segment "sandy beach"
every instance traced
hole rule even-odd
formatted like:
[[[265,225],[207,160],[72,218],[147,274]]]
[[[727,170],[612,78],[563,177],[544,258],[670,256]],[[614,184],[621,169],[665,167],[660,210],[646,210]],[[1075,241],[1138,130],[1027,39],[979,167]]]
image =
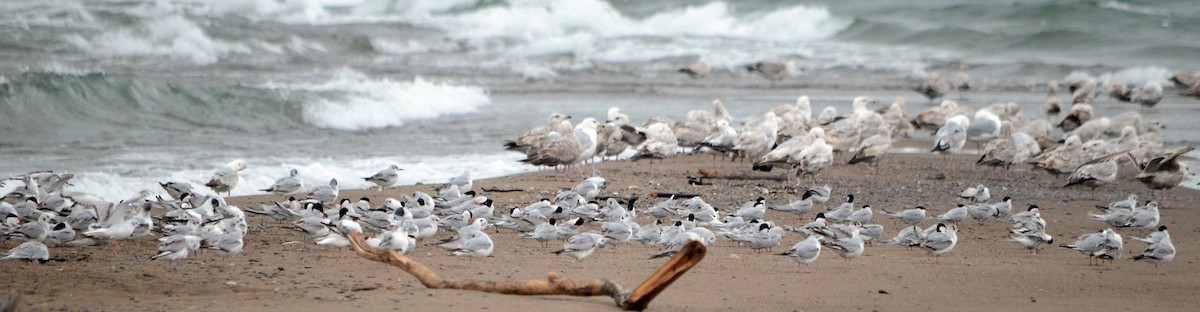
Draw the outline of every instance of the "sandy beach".
[[[666,311],[753,310],[867,311],[956,310],[1052,310],[1056,311],[1189,310],[1200,304],[1197,263],[1197,219],[1190,204],[1198,199],[1195,191],[1176,187],[1161,213],[1180,252],[1174,261],[1160,266],[1129,260],[1146,245],[1130,239],[1145,232],[1124,230],[1126,256],[1110,265],[1089,266],[1085,255],[1053,246],[1035,255],[1007,240],[1007,226],[994,222],[981,226],[966,221],[961,225],[959,245],[938,263],[927,252],[892,246],[871,245],[862,257],[846,261],[827,250],[810,266],[799,265],[778,254],[805,237],[789,231],[774,252],[756,254],[723,238],[710,248],[707,257],[657,298],[649,310]],[[400,270],[356,257],[352,251],[316,245],[299,232],[265,217],[251,214],[244,252],[226,258],[209,251],[175,263],[149,260],[158,244],[150,239],[122,243],[118,252],[113,248],[51,248],[51,263],[0,262],[0,288],[20,293],[19,310],[163,311],[174,310],[226,311],[295,310],[512,310],[537,308],[565,311],[616,311],[609,297],[523,297],[450,290],[429,290]],[[846,194],[855,194],[857,203],[894,211],[924,205],[937,214],[955,206],[960,189],[981,183],[991,187],[993,200],[1011,195],[1018,211],[1033,203],[1043,207],[1048,231],[1058,244],[1071,242],[1080,234],[1105,229],[1105,224],[1084,218],[1095,206],[1134,193],[1148,199],[1147,189],[1137,182],[1123,182],[1096,190],[1059,188],[1065,180],[1020,168],[1008,173],[974,166],[974,155],[957,155],[943,166],[940,156],[927,154],[890,154],[876,176],[869,167],[839,165],[800,184],[803,189],[815,184],[829,184],[833,189],[831,200],[817,209],[839,205]],[[411,256],[448,278],[491,280],[541,279],[551,270],[576,280],[607,278],[632,288],[665,261],[646,259],[657,250],[634,243],[608,247],[579,262],[549,253],[562,246],[555,242],[549,249],[504,229],[490,232],[497,246],[493,257],[477,260],[454,257],[434,246],[420,246]],[[739,203],[764,195],[770,205],[782,205],[798,197],[794,187],[777,180],[708,180],[712,185],[687,185],[685,175],[702,168],[726,174],[748,173],[749,165],[697,155],[673,157],[663,163],[614,161],[599,164],[610,184],[606,192],[622,196],[641,195],[638,207],[647,207],[662,199],[649,197],[653,192],[698,193],[717,208],[728,212]],[[580,173],[544,171],[476,182],[476,189],[520,189],[516,192],[483,192],[494,200],[498,213],[557,193],[581,180]],[[344,190],[341,197],[369,197],[376,203],[419,190],[430,191],[434,185],[417,185],[375,190]],[[791,214],[769,211],[765,217],[783,225],[799,226],[808,221]],[[229,203],[245,207],[280,199],[268,195],[231,198]],[[901,227],[877,212],[873,222],[886,226],[885,240]],[[637,220],[643,224],[653,221],[643,213]],[[4,250],[15,246],[17,241],[0,243]],[[584,229],[598,230],[598,224],[586,224]]]

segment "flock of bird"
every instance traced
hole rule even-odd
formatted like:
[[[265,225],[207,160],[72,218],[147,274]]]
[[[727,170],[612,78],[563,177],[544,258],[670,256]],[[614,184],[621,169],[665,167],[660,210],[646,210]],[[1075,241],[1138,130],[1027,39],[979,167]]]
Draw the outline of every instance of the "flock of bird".
[[[475,191],[469,171],[447,182],[432,195],[420,191],[374,204],[366,197],[354,200],[340,196],[336,178],[326,185],[306,186],[295,169],[262,192],[286,196],[289,200],[244,209],[230,205],[219,194],[235,188],[246,161],[237,159],[217,169],[206,186],[217,194],[203,196],[185,182],[161,182],[165,197],[146,190],[116,203],[94,195],[66,190],[72,175],[38,171],[9,179],[24,182],[0,201],[0,241],[24,240],[2,259],[50,260],[49,247],[109,245],[117,250],[121,241],[159,236],[160,247],[150,260],[180,260],[204,249],[224,254],[240,253],[248,231],[245,212],[267,216],[297,230],[317,244],[348,248],[348,233],[368,233],[368,244],[406,254],[432,244],[456,256],[485,259],[497,248],[486,230],[493,227],[508,229],[544,245],[564,241],[557,253],[582,261],[600,247],[634,241],[662,248],[650,257],[671,256],[690,240],[712,245],[722,238],[757,252],[781,246],[785,231],[807,236],[783,254],[800,263],[812,263],[825,248],[848,260],[863,255],[866,246],[886,233],[869,204],[857,208],[854,195],[847,195],[845,203],[822,210],[808,225],[788,226],[766,219],[768,209],[804,216],[829,199],[832,190],[828,185],[809,189],[798,200],[772,207],[762,197],[725,210],[712,206],[701,197],[669,198],[648,207],[635,207],[636,198],[617,198],[606,193],[607,181],[598,170],[575,186],[546,199],[498,212],[493,200]],[[1109,117],[1092,116],[1092,103],[1100,89],[1094,80],[1072,83],[1069,114],[1056,122],[1026,114],[1014,103],[994,104],[977,110],[950,100],[909,117],[902,97],[885,107],[872,110],[876,100],[861,96],[851,100],[852,113],[841,115],[830,105],[814,115],[808,96],[747,119],[734,119],[719,100],[712,101],[712,110],[692,110],[682,122],[658,116],[638,125],[614,106],[603,123],[591,117],[572,125],[571,116],[556,113],[547,116],[547,123],[505,143],[508,149],[525,153],[527,164],[551,167],[570,167],[631,152],[631,160],[668,158],[681,153],[704,153],[751,162],[750,170],[786,169],[788,178],[814,176],[835,165],[873,164],[877,173],[896,138],[909,138],[920,129],[933,130],[932,153],[961,154],[968,141],[982,146],[977,164],[1004,168],[1029,164],[1031,168],[1069,177],[1065,187],[1083,184],[1094,188],[1115,182],[1123,165],[1136,167],[1136,178],[1153,191],[1171,189],[1189,173],[1178,158],[1193,147],[1163,148],[1159,122],[1143,122],[1141,114],[1132,111]],[[959,193],[964,202],[938,216],[928,215],[926,207],[879,212],[904,226],[881,244],[921,248],[938,257],[955,250],[960,223],[970,217],[980,223],[996,220],[1009,224],[1010,241],[1035,252],[1053,241],[1036,205],[1014,214],[1012,197],[992,203],[988,187],[979,185]],[[1087,218],[1104,222],[1110,227],[1155,230],[1140,240],[1150,245],[1135,259],[1161,264],[1172,260],[1176,252],[1158,214],[1159,200],[1139,204],[1135,196],[1108,205]],[[1095,261],[1120,259],[1124,239],[1108,227],[1061,247],[1079,251]],[[789,65],[758,63],[747,68],[773,81],[786,77]],[[402,168],[394,165],[364,179],[384,189],[395,184]],[[947,90],[935,75],[917,90],[931,99],[941,98]],[[1051,83],[1047,104],[1049,114],[1060,112],[1056,84]],[[956,86],[963,91],[975,88],[963,66]],[[1131,91],[1130,99],[1144,99],[1157,88],[1147,85]],[[690,67],[680,71],[702,78],[708,67]]]

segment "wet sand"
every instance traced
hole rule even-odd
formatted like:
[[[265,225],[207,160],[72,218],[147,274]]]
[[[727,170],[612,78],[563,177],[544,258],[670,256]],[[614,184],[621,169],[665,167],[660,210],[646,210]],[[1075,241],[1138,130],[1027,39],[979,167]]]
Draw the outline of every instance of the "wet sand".
[[[1110,265],[1090,266],[1085,255],[1052,246],[1035,255],[1007,240],[1007,226],[993,222],[981,227],[969,221],[960,226],[960,240],[954,251],[937,263],[927,252],[892,246],[870,246],[862,257],[846,261],[826,250],[811,266],[798,265],[778,254],[805,237],[788,232],[773,253],[757,253],[720,238],[704,260],[660,295],[649,307],[657,311],[762,310],[766,311],[939,310],[1052,310],[1057,311],[1192,310],[1200,304],[1197,226],[1200,216],[1191,211],[1200,194],[1193,190],[1175,188],[1161,213],[1179,251],[1175,260],[1160,267],[1129,260],[1146,246],[1130,238],[1147,233],[1123,229],[1126,256]],[[249,215],[250,230],[243,253],[225,258],[211,251],[176,262],[148,261],[158,246],[152,239],[124,242],[114,257],[114,248],[51,248],[52,259],[62,260],[43,264],[0,261],[0,290],[14,290],[21,295],[19,310],[166,311],[356,310],[369,311],[489,310],[548,309],[556,311],[616,311],[609,297],[524,297],[451,290],[429,290],[400,270],[356,257],[351,250],[315,245],[298,232],[263,216]],[[943,164],[940,156],[927,154],[892,154],[875,175],[869,167],[839,165],[800,183],[802,188],[827,183],[834,189],[830,200],[817,209],[839,205],[846,194],[855,194],[857,204],[869,204],[877,210],[873,222],[886,226],[885,240],[902,228],[878,212],[881,208],[896,211],[924,204],[935,215],[955,206],[958,191],[981,182],[990,187],[993,200],[1012,195],[1016,212],[1034,203],[1046,209],[1047,232],[1055,237],[1055,245],[1072,242],[1080,234],[1104,229],[1107,225],[1085,218],[1095,205],[1124,198],[1130,192],[1149,199],[1149,191],[1139,183],[1125,181],[1096,190],[1059,188],[1066,180],[1019,167],[1007,173],[973,165],[977,156],[959,154]],[[497,245],[493,257],[477,260],[454,257],[433,246],[421,246],[411,257],[447,278],[490,280],[542,279],[549,270],[574,279],[607,278],[632,288],[666,260],[646,258],[658,249],[631,243],[603,249],[580,262],[549,253],[562,245],[546,248],[509,230],[489,231]],[[617,161],[600,164],[609,183],[608,192],[624,196],[640,194],[639,207],[647,207],[659,200],[648,196],[654,192],[696,193],[719,209],[729,211],[741,203],[764,195],[770,205],[781,205],[799,197],[793,186],[777,180],[708,180],[712,185],[688,185],[684,174],[704,168],[727,174],[748,173],[749,164],[714,160],[704,155],[674,157],[662,163]],[[582,173],[544,171],[475,182],[477,189],[517,189],[521,192],[484,192],[495,201],[498,214],[552,195],[581,181]],[[434,185],[417,185],[375,190],[344,190],[341,197],[370,197],[373,203],[419,190],[430,192]],[[808,222],[795,215],[770,210],[765,217],[791,227]],[[244,207],[279,199],[278,195],[231,198],[229,203]],[[5,251],[20,242],[0,242]],[[641,215],[638,223],[652,222],[649,216]],[[598,230],[599,224],[586,224],[585,229]]]

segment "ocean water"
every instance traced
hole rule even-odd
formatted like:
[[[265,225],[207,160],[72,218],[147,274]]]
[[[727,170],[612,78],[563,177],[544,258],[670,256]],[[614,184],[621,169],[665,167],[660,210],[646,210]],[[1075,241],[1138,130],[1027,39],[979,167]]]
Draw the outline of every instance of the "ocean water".
[[[906,89],[932,72],[951,78],[960,63],[970,66],[982,89],[965,104],[979,107],[995,102],[1015,102],[1039,112],[1046,80],[1119,79],[1131,84],[1165,80],[1177,70],[1200,70],[1200,8],[1192,1],[617,1],[582,0],[442,1],[315,0],[0,1],[0,176],[42,170],[75,173],[74,189],[115,199],[143,189],[158,191],[155,182],[171,180],[202,184],[218,165],[240,157],[250,163],[234,195],[256,194],[295,167],[312,186],[336,177],[348,189],[369,186],[359,178],[396,163],[405,169],[401,183],[437,183],[468,169],[483,178],[536,170],[517,162],[523,155],[503,151],[499,143],[541,123],[551,111],[602,118],[609,107],[619,107],[638,121],[657,115],[681,117],[690,109],[708,109],[712,99],[721,98],[736,117],[747,118],[804,94],[812,97],[817,108],[832,104],[845,112],[853,95],[873,96],[885,104],[898,95],[908,98],[910,115],[926,107],[925,101]],[[1200,128],[1191,117],[1200,112],[1197,100],[1180,97],[1168,86],[1168,97],[1144,118],[1165,122],[1167,144],[1196,144]],[[794,61],[797,72],[774,87],[740,69],[759,60]],[[674,70],[701,57],[712,63],[713,75],[698,81],[680,75]],[[1101,116],[1139,108],[1103,98],[1096,105]]]

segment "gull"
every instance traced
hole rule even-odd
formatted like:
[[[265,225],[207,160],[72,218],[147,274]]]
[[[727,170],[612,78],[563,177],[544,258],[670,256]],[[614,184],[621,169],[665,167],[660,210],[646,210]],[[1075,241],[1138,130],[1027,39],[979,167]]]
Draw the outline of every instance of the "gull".
[[[957,234],[957,230],[954,226],[950,226],[940,223],[936,225],[935,232],[925,236],[923,240],[918,245],[919,247],[929,249],[930,253],[935,256],[935,262],[940,262],[940,256],[952,251],[956,245],[958,240]]]
[[[5,234],[11,237],[19,238],[30,241],[41,241],[45,240],[51,230],[50,226],[48,222],[54,216],[51,214],[41,214],[36,221],[23,223],[14,227]]]
[[[986,165],[996,167],[1003,167],[1007,170],[1012,164],[1021,164],[1026,162],[1035,156],[1041,153],[1042,149],[1034,137],[1024,132],[1014,132],[1010,123],[1005,122],[1002,127],[1001,135],[996,139],[990,141],[984,146],[981,158],[977,160],[976,165]]]
[[[1137,194],[1129,194],[1125,200],[1116,201],[1108,204],[1107,206],[1101,206],[1097,205],[1096,207],[1104,210],[1109,211],[1117,209],[1124,209],[1131,210],[1138,205],[1138,198]]]
[[[1156,269],[1161,264],[1169,262],[1174,259],[1176,252],[1175,248],[1167,231],[1167,226],[1160,226],[1154,235],[1158,235],[1154,241],[1140,254],[1132,258],[1134,260],[1144,260],[1155,265]]]
[[[1148,244],[1153,244],[1158,242],[1165,238],[1170,237],[1166,226],[1160,225],[1157,230],[1153,232],[1149,235],[1145,237],[1135,237],[1134,239],[1138,241],[1144,242]]]
[[[393,185],[398,182],[399,178],[398,172],[403,170],[397,165],[393,164],[369,177],[364,178],[365,181],[373,183],[380,188],[381,192],[385,188]]]
[[[830,167],[833,161],[833,146],[826,143],[824,139],[816,138],[813,143],[801,151],[798,155],[799,163],[794,165],[797,176],[810,175],[814,175]]]
[[[990,198],[990,190],[985,186],[981,184],[975,186],[969,187],[965,189],[957,195],[961,198],[970,200],[973,203],[986,203]]]
[[[647,245],[656,243],[661,240],[662,231],[661,220],[654,220],[656,221],[640,227],[631,240],[639,241]]]
[[[968,208],[964,205],[960,203],[957,207],[951,209],[940,215],[935,217],[938,221],[956,224],[966,219],[968,215]]]
[[[1119,170],[1119,161],[1124,158],[1130,155],[1128,151],[1122,151],[1092,160],[1080,166],[1068,178],[1068,183],[1062,187],[1064,188],[1076,185],[1083,185],[1091,187],[1093,190],[1098,187],[1111,183],[1116,180]]]
[[[862,162],[874,164],[875,170],[877,174],[881,160],[890,150],[892,142],[892,133],[886,128],[879,133],[866,138],[859,144],[855,153],[847,163],[853,165]]]
[[[450,178],[446,184],[442,188],[450,187],[450,185],[454,185],[458,186],[459,190],[463,192],[473,191],[473,183],[472,174],[470,170],[465,170],[464,172],[457,176]]]
[[[1056,115],[1061,112],[1062,101],[1061,100],[1057,93],[1058,91],[1058,82],[1053,80],[1052,80],[1047,83],[1048,90],[1045,102],[1044,107],[1047,113],[1051,115]]]
[[[291,169],[289,176],[277,179],[272,186],[266,189],[262,189],[261,191],[273,193],[285,196],[293,195],[300,192],[303,188],[303,182],[298,177],[298,169]]]
[[[706,59],[701,58],[695,62],[688,65],[679,69],[679,72],[687,74],[690,78],[694,79],[698,79],[703,78],[709,74],[711,70],[709,63]]]
[[[490,236],[481,230],[473,229],[470,232],[466,233],[467,239],[460,245],[450,250],[453,255],[458,256],[464,256],[472,258],[481,258],[490,256],[494,250],[494,244]]]
[[[0,259],[1,260],[35,260],[42,264],[44,264],[49,261],[49,252],[47,247],[42,243],[38,241],[27,241],[10,250],[6,256]]]
[[[186,258],[190,251],[196,251],[200,249],[202,238],[194,235],[177,234],[158,239],[161,244],[159,248],[159,252],[149,259],[154,260],[163,259],[168,260],[180,260]]]
[[[939,74],[935,73],[931,73],[927,80],[916,86],[913,90],[925,96],[931,103],[938,98],[942,97],[949,92],[950,86],[946,82],[942,81]]]
[[[793,261],[799,264],[810,264],[815,261],[819,257],[822,245],[820,243],[819,237],[815,235],[810,235],[804,240],[797,243],[789,250],[778,255],[786,255]]]
[[[1144,108],[1151,108],[1158,104],[1163,99],[1163,89],[1159,82],[1155,81],[1150,81],[1139,87],[1135,88],[1131,91],[1131,98],[1132,102],[1138,103]]]
[[[957,102],[945,100],[936,107],[928,109],[917,114],[910,122],[913,126],[934,131],[943,126],[948,119],[952,116],[965,113],[968,109],[960,108]]]
[[[239,173],[247,167],[247,163],[243,159],[238,159],[230,162],[219,168],[205,185],[217,193],[224,192],[228,195],[237,184],[239,180]]]
[[[679,252],[688,242],[693,241],[704,243],[706,240],[697,233],[689,231],[682,231],[677,234],[672,236],[669,240],[665,242],[663,250],[658,253],[651,256],[650,259],[666,257],[672,256]]]
[[[369,246],[377,248],[393,250],[402,255],[408,255],[414,250],[417,245],[415,238],[409,235],[403,226],[396,229],[382,232],[378,236],[367,239],[366,242]]]
[[[791,62],[783,63],[784,62],[766,61],[762,61],[745,67],[747,71],[754,73],[771,82],[772,85],[782,80],[788,76],[795,65]]]
[[[1120,253],[1123,243],[1121,237],[1110,228],[1093,233],[1085,234],[1079,237],[1074,243],[1059,245],[1063,248],[1075,250],[1089,256],[1089,265],[1095,265],[1094,260],[1098,259],[1109,260],[1114,260],[1120,257]]]
[[[330,180],[328,185],[319,187],[309,192],[306,196],[328,206],[334,204],[339,195],[339,189],[338,182],[335,178]]]
[[[1195,149],[1191,146],[1183,146],[1161,153],[1156,157],[1147,162],[1140,172],[1134,179],[1140,181],[1150,189],[1152,198],[1155,190],[1162,190],[1162,196],[1165,202],[1166,191],[1180,184],[1188,173],[1187,166],[1177,161],[1180,156]]]
[[[575,186],[571,190],[589,200],[594,199],[602,193],[608,185],[607,180],[601,176],[599,170],[593,170],[593,176],[586,179]]]
[[[603,235],[606,239],[618,244],[626,242],[634,238],[635,232],[640,230],[639,226],[636,222],[628,221],[633,218],[625,217],[617,222],[602,222],[601,226],[603,230]]]
[[[980,143],[989,141],[1000,136],[1002,128],[1002,121],[999,116],[987,109],[976,111],[974,116],[967,127],[966,134],[968,140],[974,142]]]
[[[716,121],[716,130],[704,138],[693,151],[709,150],[714,152],[714,155],[719,154],[727,157],[734,152],[735,141],[738,136],[737,130],[730,125],[729,121],[722,119]]]
[[[1120,225],[1120,227],[1129,227],[1143,229],[1155,228],[1160,223],[1160,214],[1157,201],[1150,201],[1143,207],[1134,209],[1131,217],[1129,218],[1128,223]]]
[[[965,99],[965,93],[970,90],[974,88],[975,83],[970,75],[967,71],[968,67],[964,64],[960,64],[959,71],[956,77],[954,82],[954,86],[959,92],[959,99]]]
[[[563,134],[572,129],[570,121],[571,116],[559,113],[552,113],[547,116],[547,125],[533,129],[522,135],[510,141],[505,141],[505,146],[506,150],[522,152],[528,154],[539,148],[542,143],[550,133]]]
[[[885,215],[909,225],[914,225],[918,224],[926,218],[926,208],[922,206],[917,206],[916,208],[908,209],[894,213],[884,209],[882,210]]]
[[[1015,242],[1024,248],[1029,250],[1033,253],[1037,253],[1041,245],[1046,244],[1053,244],[1053,238],[1049,234],[1045,233],[1044,229],[1034,231],[1020,232],[1015,229],[1011,229],[1012,234],[1008,240]]]
[[[562,249],[552,252],[555,254],[565,254],[575,259],[574,261],[580,261],[593,253],[596,248],[600,248],[605,245],[607,238],[599,234],[589,232],[585,232],[571,236],[564,245]]]
[[[946,120],[946,123],[939,128],[935,134],[934,141],[935,143],[931,151],[943,154],[943,163],[945,163],[947,155],[959,152],[965,144],[967,136],[966,131],[970,124],[970,120],[965,116],[961,115],[957,115]]]
[[[662,123],[655,123],[650,125],[643,131],[638,132],[639,136],[643,136],[647,138],[634,149],[638,152],[630,159],[634,161],[642,159],[664,159],[674,154],[678,146],[678,141],[669,125]]]
[[[815,192],[810,190],[805,192],[799,200],[793,201],[784,206],[769,206],[768,209],[785,212],[793,212],[798,214],[802,219],[804,214],[810,212],[814,206],[812,197]]]

